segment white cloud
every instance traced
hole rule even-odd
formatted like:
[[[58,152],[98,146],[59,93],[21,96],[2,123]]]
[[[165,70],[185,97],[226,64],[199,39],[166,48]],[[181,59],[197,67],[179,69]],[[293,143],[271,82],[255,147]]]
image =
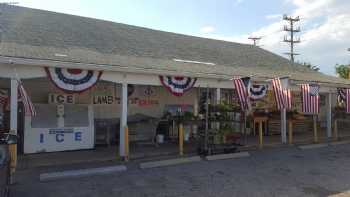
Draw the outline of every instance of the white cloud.
[[[205,26],[201,28],[200,31],[202,33],[211,33],[215,31],[215,28],[212,26]]]
[[[293,4],[296,8],[289,13],[293,16],[300,16],[301,20],[298,24],[301,26],[302,32],[299,34],[302,42],[296,46],[296,52],[302,54],[296,57],[296,61],[309,62],[320,67],[322,72],[329,74],[335,74],[334,65],[337,63],[346,64],[350,64],[350,54],[347,50],[350,46],[350,11],[350,0],[286,0],[286,3]],[[259,44],[264,48],[279,54],[283,54],[284,52],[288,52],[288,44],[282,42],[283,38],[286,33],[282,29],[285,22],[281,20],[279,20],[248,34],[239,35],[230,37],[228,36],[224,37],[219,35],[210,35],[211,38],[219,39],[236,42],[247,43],[251,43],[247,38],[251,35],[263,37]],[[276,14],[266,16],[266,19],[278,19]]]
[[[268,19],[281,19],[282,18],[282,14],[269,14],[271,15],[266,15],[265,18]]]

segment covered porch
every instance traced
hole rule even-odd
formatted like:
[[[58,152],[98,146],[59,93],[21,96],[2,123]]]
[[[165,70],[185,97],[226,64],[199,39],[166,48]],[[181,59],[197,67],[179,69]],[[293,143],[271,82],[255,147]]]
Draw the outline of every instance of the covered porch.
[[[35,155],[25,155],[19,160],[29,167],[27,163],[48,163],[57,157],[67,161],[106,160],[127,160],[132,159],[155,158],[165,156],[184,156],[198,153],[198,147],[201,139],[199,134],[205,130],[206,114],[206,103],[213,106],[225,103],[232,106],[239,105],[231,79],[221,80],[203,77],[198,80],[194,87],[181,97],[176,97],[172,95],[164,88],[159,80],[159,75],[126,73],[111,71],[105,71],[96,87],[84,93],[76,95],[77,104],[89,105],[93,112],[92,126],[93,132],[91,150],[59,150],[66,152],[46,153],[51,151],[43,151],[37,150]],[[296,121],[289,119],[286,112],[279,112],[273,117],[269,117],[267,122],[263,123],[263,129],[260,136],[260,126],[252,119],[244,121],[240,111],[234,111],[229,120],[209,120],[211,116],[217,116],[217,112],[213,111],[208,113],[209,130],[220,130],[220,125],[230,124],[224,132],[238,133],[240,137],[237,142],[239,146],[237,151],[252,147],[258,148],[286,144],[319,143],[333,139],[332,112],[335,107],[337,93],[334,86],[326,86],[321,89],[322,98],[321,103],[321,114],[315,122],[312,118]],[[48,104],[47,97],[48,93],[63,94],[50,84],[43,67],[33,66],[18,66],[16,71],[34,102]],[[18,131],[17,125],[19,118],[17,102],[16,91],[18,86],[17,78],[6,79],[11,94],[10,131],[14,132]],[[175,120],[179,112],[189,112],[189,120],[184,121],[180,124]],[[267,97],[265,109],[273,109],[271,97]],[[25,128],[32,128],[32,122],[31,118],[26,117]],[[13,75],[13,69],[10,65],[4,70],[9,76]],[[216,141],[220,144],[224,135],[220,134]],[[161,122],[168,124],[165,128],[159,128]],[[294,85],[293,90],[297,92],[299,87]],[[164,135],[162,139],[158,138],[160,134]],[[292,128],[294,132],[288,132]],[[292,127],[288,126],[292,122]],[[315,127],[317,131],[315,136]]]

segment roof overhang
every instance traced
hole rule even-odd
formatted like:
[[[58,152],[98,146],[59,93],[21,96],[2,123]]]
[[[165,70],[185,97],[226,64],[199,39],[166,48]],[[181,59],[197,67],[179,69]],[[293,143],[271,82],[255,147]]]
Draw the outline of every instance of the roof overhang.
[[[20,57],[0,56],[0,64],[11,65],[33,66],[44,67],[52,67],[73,68],[94,70],[98,70],[112,72],[116,72],[128,74],[128,73],[150,75],[165,75],[176,76],[181,75],[185,76],[201,78],[206,79],[214,79],[220,81],[227,81],[232,80],[233,75],[232,73],[224,74],[220,73],[202,72],[193,72],[182,70],[180,74],[178,70],[151,68],[144,68],[137,66],[111,65],[90,63],[76,62],[56,60],[28,58]],[[337,87],[350,87],[350,81],[346,83],[332,82],[327,82],[312,80],[299,80],[296,73],[293,78],[291,75],[291,84],[296,85],[301,83],[310,82],[314,82],[318,83],[323,86],[332,88]],[[276,77],[282,77],[280,76],[271,76],[255,75],[251,78],[255,81],[258,82],[266,83],[266,80]],[[247,72],[245,73],[239,72],[237,67],[237,73],[240,73],[239,76],[249,76],[255,73],[253,71]]]

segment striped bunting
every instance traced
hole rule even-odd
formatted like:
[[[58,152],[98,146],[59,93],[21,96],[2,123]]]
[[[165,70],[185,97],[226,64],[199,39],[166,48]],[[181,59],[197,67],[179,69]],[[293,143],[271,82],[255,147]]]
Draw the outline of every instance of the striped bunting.
[[[262,99],[265,97],[268,90],[268,85],[262,84],[253,84],[249,89],[249,95],[250,99],[254,101]]]
[[[160,81],[165,88],[172,94],[175,96],[181,96],[185,94],[185,92],[189,91],[195,84],[197,80],[197,78],[186,77],[182,76],[159,76]]]

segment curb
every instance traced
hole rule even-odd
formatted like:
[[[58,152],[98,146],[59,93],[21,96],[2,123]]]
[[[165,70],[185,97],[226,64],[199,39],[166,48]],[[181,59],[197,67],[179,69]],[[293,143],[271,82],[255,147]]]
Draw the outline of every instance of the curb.
[[[349,144],[350,142],[350,141],[346,140],[348,141],[338,141],[329,143],[330,146],[334,146],[339,145]]]
[[[299,149],[304,150],[312,149],[321,148],[329,146],[328,144],[324,143],[320,144],[318,144],[304,145],[298,146]]]
[[[206,156],[206,160],[210,161],[217,160],[232,159],[239,158],[248,157],[250,156],[249,152],[240,152],[236,153],[226,154],[221,154]]]
[[[146,162],[140,163],[140,168],[143,169],[153,168],[167,166],[177,165],[182,164],[196,162],[201,161],[201,158],[198,156],[195,156],[191,157],[181,158],[165,160],[158,161]]]
[[[76,170],[71,170],[56,172],[48,173],[44,173],[40,174],[40,181],[48,181],[62,179],[67,178],[71,178],[87,176],[96,175],[102,175],[117,172],[126,171],[127,169],[127,167],[123,165],[119,165],[117,166],[112,166],[95,168],[91,168]]]

